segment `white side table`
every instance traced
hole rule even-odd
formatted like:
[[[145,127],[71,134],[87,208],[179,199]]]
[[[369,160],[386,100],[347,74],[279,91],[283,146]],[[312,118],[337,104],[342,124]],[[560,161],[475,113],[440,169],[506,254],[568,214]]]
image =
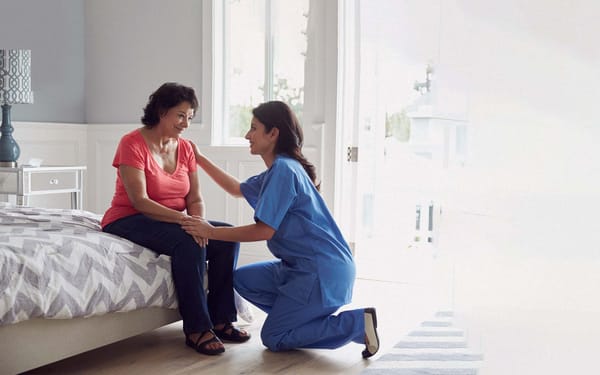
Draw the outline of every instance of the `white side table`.
[[[0,167],[0,194],[16,195],[16,204],[24,206],[28,205],[29,197],[35,195],[41,195],[67,193],[71,193],[71,208],[76,209],[82,209],[83,195],[83,176],[86,166],[42,166],[38,167],[30,166],[19,166],[17,167]]]

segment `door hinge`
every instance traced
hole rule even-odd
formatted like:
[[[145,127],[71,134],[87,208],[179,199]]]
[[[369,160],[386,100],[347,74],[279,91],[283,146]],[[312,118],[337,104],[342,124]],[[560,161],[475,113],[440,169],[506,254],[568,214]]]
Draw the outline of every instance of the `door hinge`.
[[[347,161],[350,162],[357,162],[358,160],[358,147],[354,146],[348,146],[347,149]]]

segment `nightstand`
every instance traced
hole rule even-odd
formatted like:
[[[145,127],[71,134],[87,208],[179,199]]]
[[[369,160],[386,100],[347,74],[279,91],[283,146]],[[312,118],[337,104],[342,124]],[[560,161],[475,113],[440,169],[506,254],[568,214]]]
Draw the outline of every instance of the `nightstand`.
[[[0,167],[0,194],[15,195],[17,205],[28,206],[29,196],[66,193],[71,193],[71,208],[76,209],[82,209],[83,193],[83,176],[86,166],[41,166],[39,167],[22,165],[17,167]]]

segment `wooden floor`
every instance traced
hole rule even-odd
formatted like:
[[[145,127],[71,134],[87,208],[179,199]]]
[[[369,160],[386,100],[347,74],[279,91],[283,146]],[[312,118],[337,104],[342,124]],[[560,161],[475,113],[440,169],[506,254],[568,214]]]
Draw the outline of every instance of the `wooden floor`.
[[[28,372],[28,374],[183,374],[306,374],[314,375],[325,374],[358,374],[374,360],[395,344],[417,322],[426,318],[438,307],[431,297],[430,286],[416,283],[394,282],[360,279],[355,284],[354,302],[345,309],[373,306],[377,308],[381,346],[380,352],[370,360],[362,360],[361,353],[365,346],[352,343],[335,350],[298,350],[280,353],[269,352],[260,342],[260,329],[265,316],[262,312],[254,309],[255,321],[250,324],[240,321],[239,324],[251,333],[253,337],[249,342],[241,344],[226,344],[226,351],[223,355],[212,357],[199,354],[184,345],[181,322],[175,323],[168,326]]]

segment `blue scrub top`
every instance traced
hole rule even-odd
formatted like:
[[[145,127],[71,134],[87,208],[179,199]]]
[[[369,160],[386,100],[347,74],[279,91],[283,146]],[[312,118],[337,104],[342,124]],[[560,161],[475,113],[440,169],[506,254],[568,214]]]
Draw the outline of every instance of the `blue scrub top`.
[[[241,192],[255,211],[254,219],[272,227],[275,231],[273,237],[267,241],[268,248],[275,257],[281,259],[281,267],[277,276],[280,292],[302,303],[307,303],[316,282],[320,285],[323,306],[340,306],[350,303],[355,276],[355,266],[350,249],[322,198],[300,163],[290,157],[279,155],[268,170],[241,183]]]

